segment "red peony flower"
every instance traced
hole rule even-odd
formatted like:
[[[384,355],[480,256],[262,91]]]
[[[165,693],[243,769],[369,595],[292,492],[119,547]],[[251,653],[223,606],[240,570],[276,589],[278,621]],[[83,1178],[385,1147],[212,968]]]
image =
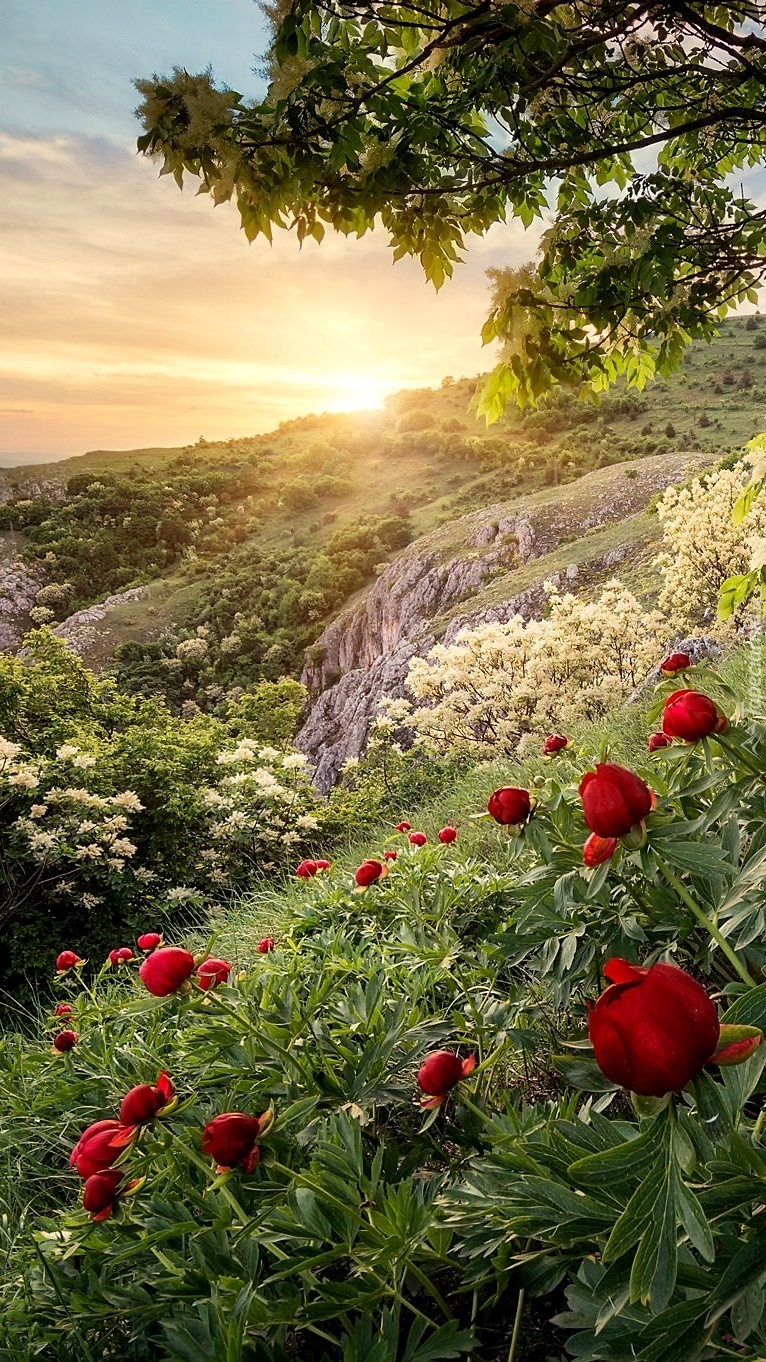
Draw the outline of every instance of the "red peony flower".
[[[275,949],[275,940],[270,937],[265,937],[258,942],[257,949],[258,953],[266,954]]]
[[[605,838],[592,833],[587,839],[583,847],[582,859],[585,866],[590,868],[600,865],[611,858],[618,845],[618,839],[613,837]]]
[[[64,973],[80,964],[85,963],[74,951],[68,950],[64,950],[57,956],[56,963],[56,969],[58,973]]]
[[[728,724],[727,718],[719,712],[711,699],[702,693],[686,689],[673,692],[665,703],[662,722],[662,728],[665,735],[671,738],[678,738],[689,743],[695,742],[713,733],[722,731]]]
[[[457,836],[457,832],[455,828],[451,826],[446,826],[439,831],[438,836],[439,841],[445,844],[450,844],[456,841]]]
[[[568,746],[568,739],[561,735],[550,735],[545,740],[543,746],[543,755],[549,755],[556,754]]]
[[[111,966],[116,967],[120,964],[128,961],[133,958],[133,953],[131,949],[127,947],[113,949],[109,953],[108,958]]]
[[[197,977],[202,989],[206,991],[219,985],[227,982],[232,967],[230,963],[224,960],[211,957],[203,962],[197,969]]]
[[[384,853],[384,859],[391,862],[396,861],[398,854],[396,850],[386,850]]]
[[[384,873],[384,866],[379,860],[369,859],[362,862],[356,871],[354,876],[357,886],[364,888],[368,886],[382,877]]]
[[[119,1111],[119,1121],[122,1125],[131,1127],[143,1124],[151,1120],[171,1102],[175,1092],[173,1084],[168,1075],[163,1070],[158,1076],[156,1085],[143,1084],[135,1086],[123,1097]]]
[[[91,1125],[83,1132],[71,1153],[69,1162],[81,1178],[85,1179],[96,1173],[112,1167],[123,1151],[132,1141],[135,1135],[135,1129],[115,1120],[101,1120]]]
[[[625,836],[648,815],[654,805],[654,796],[647,786],[637,775],[618,765],[607,763],[598,763],[595,772],[589,772],[582,778],[579,788],[585,821],[588,827],[601,837],[608,838]]]
[[[421,847],[427,843],[427,835],[421,832],[413,832],[409,834],[408,840],[412,846]]]
[[[647,743],[647,747],[650,754],[657,750],[667,747],[671,745],[671,739],[661,732],[654,732],[649,737]]]
[[[62,1002],[57,1005],[54,1011],[54,1015],[58,1017],[70,1015],[74,1012],[74,1008],[70,1004]]]
[[[527,790],[515,787],[503,787],[494,791],[489,800],[487,806],[488,811],[494,820],[503,825],[512,826],[522,825],[529,817],[532,809],[530,796]]]
[[[306,879],[314,876],[318,871],[320,867],[316,861],[311,859],[305,859],[300,862],[295,871],[295,875],[300,878]]]
[[[411,823],[407,821],[402,821],[396,825],[396,831],[402,833],[409,832],[412,827]]]
[[[145,951],[152,951],[161,944],[162,940],[161,934],[154,932],[151,932],[140,935],[137,939],[137,945],[140,950]]]
[[[139,976],[149,992],[158,997],[166,996],[178,990],[190,977],[195,967],[194,958],[189,952],[181,948],[171,947],[162,947],[155,950],[145,958],[139,969]]]
[[[54,1037],[52,1044],[55,1050],[60,1053],[64,1053],[74,1048],[77,1043],[79,1038],[77,1033],[72,1030],[63,1030]]]
[[[678,672],[686,670],[692,665],[691,658],[688,654],[681,652],[673,652],[661,662],[659,670],[663,676],[673,676]]]
[[[258,1163],[260,1152],[257,1143],[258,1138],[271,1126],[273,1118],[270,1111],[257,1118],[241,1113],[223,1113],[212,1119],[204,1128],[202,1138],[202,1151],[213,1159],[219,1171],[239,1166],[247,1173],[252,1172]]]
[[[613,982],[589,1009],[589,1033],[598,1065],[608,1079],[641,1095],[657,1097],[680,1090],[697,1075],[714,1054],[718,1043],[720,1027],[715,1006],[702,985],[681,969],[664,963],[656,963],[649,968],[639,967],[621,959],[612,959],[604,966],[604,972]]]
[[[103,1221],[111,1216],[117,1201],[117,1191],[125,1176],[117,1169],[107,1169],[88,1176],[84,1184],[82,1202],[83,1208],[89,1212],[93,1221]]]
[[[476,1061],[473,1055],[464,1060],[452,1052],[443,1050],[435,1052],[428,1056],[419,1069],[417,1077],[418,1084],[426,1095],[419,1105],[426,1109],[432,1109],[438,1107],[452,1088],[474,1070]]]

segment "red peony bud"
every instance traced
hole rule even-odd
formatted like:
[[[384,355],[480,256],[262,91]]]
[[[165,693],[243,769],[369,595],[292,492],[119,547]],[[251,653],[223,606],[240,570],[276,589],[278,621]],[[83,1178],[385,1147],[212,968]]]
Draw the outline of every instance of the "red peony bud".
[[[131,949],[127,947],[113,949],[109,953],[108,958],[111,966],[116,967],[120,964],[128,961],[133,958],[133,953]]]
[[[720,714],[712,700],[702,693],[686,689],[673,692],[665,703],[662,722],[662,728],[665,735],[671,738],[676,737],[690,744],[727,727],[728,721],[724,715]]]
[[[760,1028],[746,1025],[723,1023],[720,1027],[718,1043],[715,1051],[709,1062],[725,1067],[739,1065],[751,1057],[759,1047],[764,1036]]]
[[[227,982],[232,967],[229,962],[222,959],[210,958],[198,966],[197,975],[201,988],[207,990]]]
[[[589,772],[582,778],[579,788],[585,821],[590,830],[605,838],[621,837],[627,834],[647,816],[654,804],[654,796],[642,780],[632,772],[618,765],[607,763],[598,763],[595,772]]]
[[[269,937],[265,937],[258,942],[257,949],[258,953],[266,954],[275,949],[275,942],[273,938]]]
[[[57,956],[56,963],[56,969],[58,973],[64,973],[82,963],[84,963],[78,955],[74,951],[68,950],[64,950]]]
[[[103,1221],[111,1216],[117,1200],[117,1190],[124,1179],[121,1171],[113,1169],[107,1169],[88,1176],[84,1183],[82,1203],[84,1209],[89,1212],[93,1221]]]
[[[92,1174],[112,1167],[123,1151],[134,1139],[135,1129],[115,1120],[101,1120],[91,1125],[83,1132],[71,1153],[69,1162],[81,1178],[86,1179]]]
[[[163,997],[178,990],[189,978],[195,967],[194,958],[189,952],[181,948],[171,947],[161,947],[146,957],[139,969],[139,975],[147,990],[155,996]]]
[[[402,821],[396,825],[396,831],[402,833],[409,832],[412,827],[411,823],[407,821]]]
[[[266,1112],[258,1119],[242,1113],[223,1113],[212,1119],[204,1128],[202,1138],[202,1151],[212,1158],[220,1171],[239,1166],[247,1173],[252,1172],[259,1160],[260,1153],[257,1143],[259,1136],[271,1123],[271,1114]],[[264,1119],[268,1115],[268,1122]]]
[[[419,1103],[423,1108],[432,1109],[440,1105],[450,1090],[460,1081],[473,1071],[476,1061],[473,1055],[464,1060],[452,1052],[443,1050],[435,1052],[428,1056],[419,1069],[417,1079],[419,1086],[428,1097]]]
[[[568,739],[561,735],[550,735],[545,740],[543,746],[543,755],[549,755],[556,754],[568,746]]]
[[[495,790],[488,801],[487,808],[492,818],[500,824],[510,826],[521,825],[529,818],[532,808],[530,796],[527,790],[515,787],[505,787]]]
[[[657,750],[667,747],[671,745],[671,739],[661,732],[654,732],[649,737],[647,743],[647,747],[650,754]]]
[[[295,875],[300,878],[306,879],[314,876],[318,871],[320,867],[315,860],[307,859],[300,862],[295,871]]]
[[[170,1103],[174,1096],[174,1086],[165,1071],[159,1074],[156,1085],[141,1084],[132,1088],[123,1098],[119,1110],[119,1121],[124,1126],[137,1126],[149,1122]]]
[[[384,873],[384,867],[381,862],[373,859],[369,859],[362,862],[356,871],[354,876],[357,886],[362,887],[366,887],[381,878]]]
[[[72,1030],[63,1030],[54,1037],[52,1044],[55,1050],[60,1053],[64,1053],[74,1048],[77,1043],[79,1038],[77,1033]]]
[[[446,826],[439,831],[438,836],[438,840],[445,844],[449,844],[454,843],[457,837],[457,832],[455,828],[451,826]]]
[[[613,982],[589,1009],[589,1033],[598,1065],[608,1079],[640,1095],[658,1097],[680,1090],[697,1075],[714,1054],[718,1043],[720,1027],[715,1006],[702,985],[681,969],[664,963],[657,963],[648,968],[635,966],[621,959],[612,959],[604,966],[604,972]]]
[[[149,951],[153,950],[161,944],[162,940],[161,934],[153,932],[143,934],[137,938],[137,945],[140,950],[145,951]]]
[[[391,862],[396,861],[398,854],[396,850],[386,850],[384,853],[384,859]]]
[[[317,870],[322,871],[327,870],[331,868],[331,861],[324,859],[317,859],[316,862]]]
[[[590,868],[600,865],[611,858],[618,845],[618,839],[613,837],[605,838],[592,833],[587,839],[583,847],[582,859],[585,866]]]
[[[663,676],[673,676],[678,672],[686,670],[692,665],[691,658],[688,654],[681,652],[674,652],[668,656],[661,662],[659,670]]]
[[[54,1011],[54,1015],[58,1017],[70,1015],[74,1012],[74,1008],[70,1004],[62,1002],[57,1005]]]
[[[413,832],[409,834],[408,840],[412,846],[421,847],[427,843],[427,835],[421,832]]]

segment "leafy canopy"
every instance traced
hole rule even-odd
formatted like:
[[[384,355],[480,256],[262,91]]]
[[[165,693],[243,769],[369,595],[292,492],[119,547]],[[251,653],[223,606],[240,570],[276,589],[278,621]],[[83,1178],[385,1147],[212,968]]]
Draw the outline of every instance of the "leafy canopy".
[[[141,152],[163,159],[163,173],[196,175],[217,204],[234,196],[249,240],[280,226],[321,241],[326,229],[361,236],[379,222],[388,234],[395,259],[415,254],[437,289],[452,272],[468,236],[513,218],[544,227],[537,264],[495,273],[493,307],[482,338],[504,343],[503,358],[483,390],[482,411],[493,420],[511,398],[524,406],[560,382],[584,391],[602,390],[622,374],[634,386],[674,368],[691,336],[712,337],[717,320],[740,301],[757,301],[755,286],[765,271],[766,212],[744,192],[741,175],[762,162],[766,132],[766,32],[761,4],[642,3],[533,0],[423,0],[407,5],[368,0],[296,0],[290,7],[266,6],[276,29],[267,95],[260,104],[213,85],[209,73],[140,80]]]

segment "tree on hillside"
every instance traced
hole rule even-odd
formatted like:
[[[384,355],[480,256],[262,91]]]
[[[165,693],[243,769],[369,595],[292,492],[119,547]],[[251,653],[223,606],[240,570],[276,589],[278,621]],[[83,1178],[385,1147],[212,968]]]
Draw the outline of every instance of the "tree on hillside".
[[[710,337],[727,309],[749,297],[766,270],[766,211],[743,189],[741,176],[762,162],[766,145],[766,28],[761,0],[730,4],[519,0],[415,0],[409,5],[370,0],[296,0],[265,7],[276,28],[267,96],[260,104],[176,68],[171,79],[139,80],[142,153],[163,159],[163,173],[196,175],[217,203],[235,197],[248,239],[281,226],[321,241],[326,229],[360,236],[378,221],[388,233],[395,259],[415,254],[437,288],[450,275],[468,236],[512,217],[544,228],[535,264],[494,273],[494,303],[482,337],[504,343],[503,359],[485,386],[481,408],[492,419],[511,397],[523,406],[559,383],[602,390],[621,374],[640,387],[654,371],[665,374],[677,364],[690,337]]]

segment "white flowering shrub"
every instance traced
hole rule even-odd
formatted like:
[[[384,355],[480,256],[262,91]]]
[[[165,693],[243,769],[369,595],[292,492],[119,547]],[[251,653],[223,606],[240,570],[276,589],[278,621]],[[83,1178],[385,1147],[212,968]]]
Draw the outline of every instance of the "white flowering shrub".
[[[732,510],[741,493],[754,476],[749,461],[740,461],[732,468],[722,468],[695,479],[685,486],[667,489],[657,506],[664,533],[664,550],[658,559],[664,582],[660,603],[674,626],[682,629],[706,619],[715,618],[719,587],[730,577],[766,563],[766,488],[759,489],[748,512],[738,525],[733,522]]]
[[[420,741],[441,752],[463,746],[483,756],[515,752],[527,734],[545,735],[575,722],[597,718],[633,689],[652,666],[665,640],[667,625],[659,611],[649,611],[618,580],[608,583],[595,601],[549,588],[549,611],[543,620],[514,619],[460,631],[452,645],[438,645],[425,657],[412,659],[406,681],[412,699],[384,701],[383,718],[409,729]]]
[[[0,822],[4,830],[0,843],[0,868],[5,883],[0,924],[7,923],[43,891],[55,897],[77,897],[86,910],[99,906],[104,895],[115,891],[118,879],[123,894],[126,878],[138,884],[133,863],[137,848],[129,835],[131,817],[144,809],[136,794],[128,789],[106,796],[89,787],[87,773],[97,765],[97,759],[74,744],[60,745],[53,758],[25,757],[20,745],[0,737]]]
[[[221,773],[218,782],[204,791],[203,797],[208,813],[206,841],[210,843],[201,853],[197,868],[212,885],[234,885],[259,872],[269,872],[296,864],[320,827],[325,808],[311,782],[311,768],[308,759],[299,752],[286,753],[243,737],[236,745],[221,752],[216,760]]]
[[[247,887],[258,874],[293,868],[306,854],[322,850],[329,809],[312,788],[306,758],[282,749],[303,699],[299,687],[286,683],[292,709],[285,718],[285,685],[280,682],[242,697],[224,723],[190,704],[187,718],[174,715],[160,702],[121,695],[110,680],[93,676],[59,638],[44,628],[27,636],[23,658],[0,655],[0,922],[4,930],[4,948],[0,962],[0,991],[16,991],[49,976],[55,954],[52,942],[67,938],[79,954],[102,960],[107,949],[130,942],[138,931],[157,930],[222,903],[231,891]]]

